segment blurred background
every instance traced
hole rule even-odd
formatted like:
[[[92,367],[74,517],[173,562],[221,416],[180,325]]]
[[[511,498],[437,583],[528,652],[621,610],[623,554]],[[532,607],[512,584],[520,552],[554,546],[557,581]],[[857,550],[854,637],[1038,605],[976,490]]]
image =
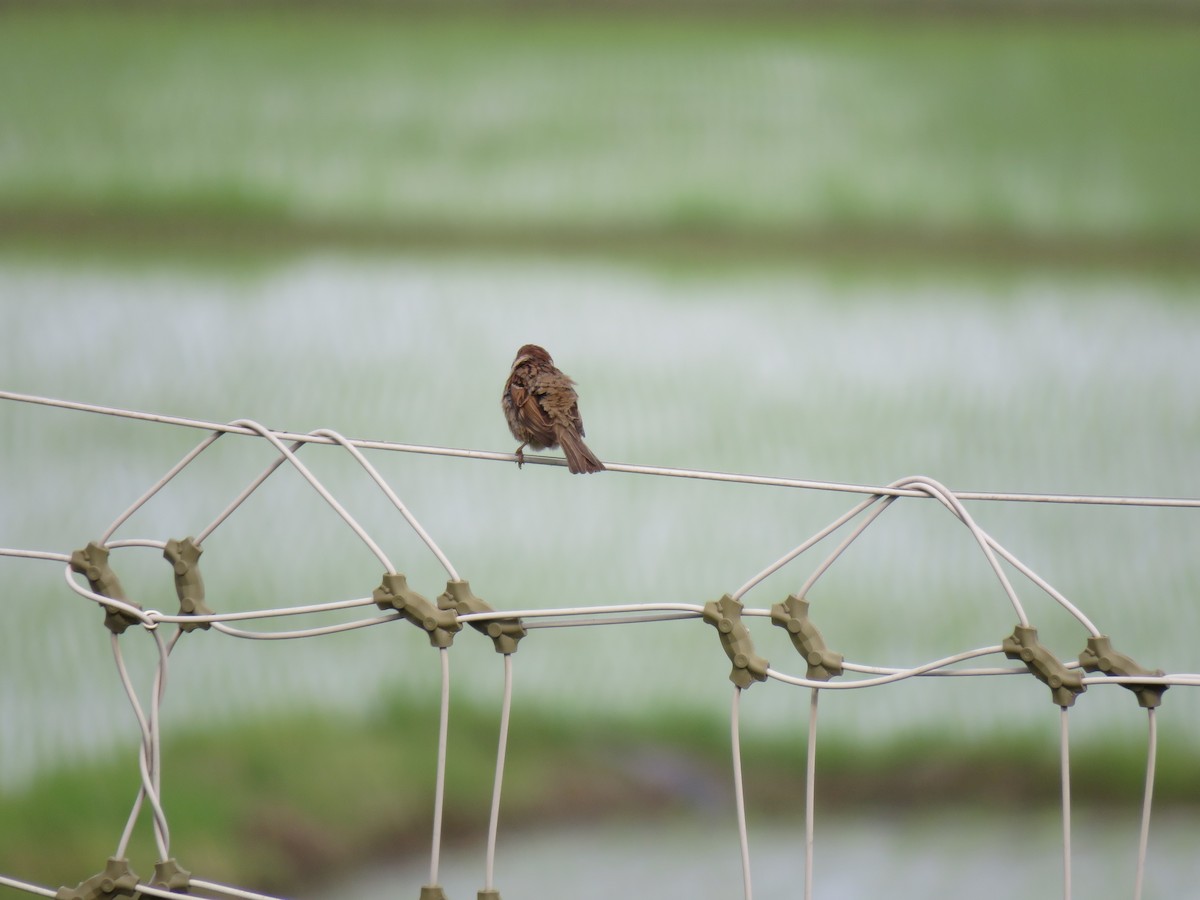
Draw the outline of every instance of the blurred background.
[[[518,345],[540,342],[578,383],[590,446],[607,461],[879,484],[920,472],[961,490],[1197,497],[1200,244],[1200,12],[1193,3],[984,3],[726,4],[677,1],[646,4],[189,3],[5,4],[0,14],[0,389],[208,420],[254,419],[283,430],[331,427],[351,437],[512,452],[498,397]],[[197,631],[175,650],[164,707],[164,793],[177,859],[201,876],[314,899],[416,892],[428,875],[438,659],[417,630],[400,625],[305,641],[241,642]],[[739,895],[741,883],[728,763],[728,663],[708,625],[691,623],[536,631],[515,654],[515,696],[496,885],[516,896]],[[827,696],[822,706],[816,887],[822,898],[1009,893],[1059,891],[1057,710],[1032,678],[931,680]],[[856,503],[847,495],[611,474],[576,479],[555,468],[377,452],[371,458],[480,596],[498,608],[716,600]],[[97,611],[68,592],[57,564],[0,558],[0,874],[70,885],[103,868],[137,790],[136,731]],[[1117,647],[1152,669],[1200,670],[1196,511],[972,503],[978,523],[1084,610]],[[929,502],[896,503],[808,595],[827,643],[857,663],[907,665],[998,642],[1013,629],[1013,610],[964,529]],[[0,401],[0,546],[67,553],[88,543],[204,436],[201,432]],[[282,469],[204,544],[208,604],[221,611],[364,597],[379,583],[379,564],[295,473]],[[1122,896],[1132,881],[1146,724],[1131,693],[1092,688],[1073,713],[1077,887]],[[761,896],[795,896],[800,882],[807,692],[769,682],[743,700],[752,859]],[[452,897],[480,888],[501,684],[501,660],[479,634],[455,641],[444,882]],[[1200,698],[1178,687],[1164,698],[1149,896],[1175,896],[1195,882]],[[227,436],[116,534],[162,540],[198,533],[273,457],[263,443]],[[446,574],[350,458],[315,446],[303,457],[428,598],[442,592]],[[129,594],[148,607],[174,608],[173,586],[157,553],[129,549],[113,560]],[[1034,624],[1059,658],[1075,659],[1087,635],[1030,583],[1016,582]],[[763,608],[798,590],[830,547],[822,544],[744,598]],[[780,671],[804,672],[783,633],[754,626],[755,643]],[[144,699],[152,679],[153,643],[132,632],[121,641]],[[130,858],[145,873],[156,858],[143,824]]]

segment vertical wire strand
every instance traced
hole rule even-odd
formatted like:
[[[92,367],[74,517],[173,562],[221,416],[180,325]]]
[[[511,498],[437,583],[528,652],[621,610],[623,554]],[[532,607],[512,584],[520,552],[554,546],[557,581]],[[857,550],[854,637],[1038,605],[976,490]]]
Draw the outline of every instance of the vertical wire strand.
[[[743,891],[745,900],[752,900],[752,884],[742,774],[740,743],[740,701],[742,689],[735,685],[731,708],[731,742],[735,799],[743,876]]]
[[[165,823],[165,815],[162,810],[157,791],[154,786],[150,763],[153,756],[150,726],[139,702],[123,658],[117,634],[111,633],[110,641],[118,674],[129,700],[139,727],[141,740],[138,759],[142,784],[123,832],[115,856],[124,857],[144,798],[149,800],[159,823]]]
[[[164,810],[161,804],[161,741],[159,723],[159,713],[166,682],[168,657],[183,632],[178,629],[169,642],[165,644],[155,629],[151,633],[155,640],[159,655],[158,667],[154,680],[149,720],[143,717],[124,663],[116,634],[111,635],[114,654],[121,679],[132,703],[143,733],[143,738],[139,753],[139,769],[142,780],[115,855],[119,857],[124,856],[145,799],[149,796],[154,812],[154,834],[162,859],[169,858],[170,834]]]
[[[433,829],[430,872],[430,885],[438,885],[440,858],[447,749],[449,708],[449,689],[450,677],[448,648],[444,647],[440,649],[441,675],[441,702],[439,724],[438,749],[433,816]]]
[[[817,718],[820,690],[814,687],[811,692],[806,768],[805,811],[805,861],[804,894],[805,900],[812,900],[813,892],[813,875],[815,807]]]
[[[1148,738],[1146,779],[1144,791],[1134,892],[1134,900],[1141,900],[1143,887],[1151,816],[1152,799],[1155,775],[1157,740],[1156,709],[1148,708]]]
[[[512,654],[504,654],[504,690],[502,702],[496,766],[488,833],[485,870],[485,891],[494,891],[494,867],[500,803],[511,709],[512,685]]]
[[[1060,738],[1061,752],[1062,820],[1063,826],[1063,872],[1064,876],[1063,889],[1064,900],[1071,900],[1072,892],[1071,840],[1070,754],[1069,747],[1069,708],[1064,706],[1061,710],[1060,718],[1061,726]]]
[[[154,639],[158,653],[158,661],[152,688],[149,719],[150,731],[150,758],[151,778],[155,794],[160,798],[160,805],[155,808],[154,828],[156,841],[160,852],[160,859],[169,859],[170,834],[164,811],[161,805],[161,748],[160,707],[166,685],[169,648],[161,636],[159,629],[155,628],[149,632]],[[183,632],[177,630],[175,637]]]

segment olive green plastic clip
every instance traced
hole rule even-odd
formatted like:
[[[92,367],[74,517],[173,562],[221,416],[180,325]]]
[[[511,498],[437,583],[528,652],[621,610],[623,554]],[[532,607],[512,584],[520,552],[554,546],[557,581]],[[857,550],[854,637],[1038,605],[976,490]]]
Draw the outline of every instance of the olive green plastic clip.
[[[183,869],[173,857],[165,860],[161,860],[155,864],[154,874],[150,882],[151,887],[183,893],[188,893],[187,889],[190,885],[191,872]]]
[[[499,891],[495,889],[489,889],[485,890],[481,890],[477,892],[477,900],[501,900],[501,896]]]
[[[1084,692],[1086,688],[1082,681],[1082,673],[1067,668],[1038,640],[1036,627],[1018,625],[1011,636],[1004,639],[1002,647],[1007,659],[1021,659],[1032,674],[1050,687],[1053,700],[1060,708],[1073,706],[1077,695]]]
[[[422,886],[420,891],[419,900],[446,900],[446,895],[442,886],[434,884],[435,885],[426,885]]]
[[[727,594],[718,601],[710,601],[704,604],[702,618],[717,629],[723,648],[733,664],[729,679],[741,689],[748,688],[755,681],[765,681],[769,662],[756,654],[749,632],[741,618],[744,605]]]
[[[106,900],[110,898],[138,896],[136,890],[139,880],[136,874],[132,872],[126,859],[118,857],[109,857],[105,870],[85,880],[74,888],[61,887],[55,895],[56,900]]]
[[[92,592],[120,601],[141,610],[140,605],[128,599],[118,578],[108,564],[110,550],[101,544],[90,541],[85,548],[73,552],[70,559],[70,567],[73,571],[86,577]],[[106,605],[104,625],[115,634],[121,634],[131,625],[139,624],[140,620],[131,614]]]
[[[398,573],[385,573],[381,585],[373,591],[373,600],[381,610],[394,609],[400,612],[404,618],[427,632],[432,646],[443,648],[451,646],[455,634],[463,628],[454,611],[440,609],[420,594],[408,588],[406,577]]]
[[[476,630],[492,638],[497,652],[503,654],[514,653],[520,640],[527,635],[527,631],[519,619],[515,618],[479,620],[468,623]],[[456,581],[452,580],[447,582],[446,591],[437,598],[438,609],[454,611],[458,615],[493,612],[493,608],[485,601],[473,594],[467,581]]]
[[[1152,676],[1161,677],[1166,673],[1162,670],[1149,670],[1142,667],[1127,655],[1113,650],[1109,636],[1102,635],[1090,637],[1087,642],[1087,646],[1080,654],[1079,661],[1085,670],[1091,672],[1099,671],[1110,676]],[[1123,683],[1122,686],[1134,692],[1142,708],[1155,708],[1161,704],[1163,692],[1168,689],[1169,685],[1163,684],[1147,684]]]
[[[786,629],[796,649],[807,663],[807,679],[825,681],[843,673],[843,655],[827,649],[823,637],[808,616],[809,602],[794,595],[789,595],[786,600],[771,607],[770,614],[772,623]]]
[[[198,566],[198,561],[203,549],[189,536],[182,541],[175,539],[167,540],[163,555],[173,566],[175,586],[180,603],[179,615],[211,615],[213,611],[206,606],[204,585]],[[179,623],[181,631],[189,632],[198,628],[206,630],[212,626],[210,622]]]

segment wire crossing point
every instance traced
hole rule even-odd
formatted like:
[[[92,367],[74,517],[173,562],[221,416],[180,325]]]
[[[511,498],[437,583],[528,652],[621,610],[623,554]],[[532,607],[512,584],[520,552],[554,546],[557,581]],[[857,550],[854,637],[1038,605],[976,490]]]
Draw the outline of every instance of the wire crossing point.
[[[151,887],[186,893],[191,881],[191,873],[183,869],[173,857],[156,863],[154,873],[150,883]]]
[[[373,591],[373,601],[382,610],[393,609],[399,611],[405,619],[428,632],[431,645],[440,648],[448,648],[452,644],[455,634],[463,628],[454,611],[440,609],[420,594],[408,588],[406,577],[398,573],[386,573],[380,586]]]
[[[55,895],[56,900],[107,900],[107,898],[128,897],[132,898],[138,895],[136,890],[139,880],[136,874],[132,872],[127,859],[120,857],[109,857],[105,870],[87,879],[74,888],[61,887]]]
[[[1142,667],[1127,655],[1112,649],[1110,637],[1103,635],[1089,637],[1086,649],[1080,653],[1079,662],[1086,671],[1092,672],[1099,671],[1110,676],[1144,676],[1163,677],[1166,673],[1162,670],[1149,670]],[[1162,701],[1162,695],[1170,685],[1162,684],[1139,684],[1127,683],[1122,685],[1136,694],[1140,707],[1150,709],[1158,707]]]
[[[754,683],[766,680],[769,662],[756,653],[748,630],[742,620],[743,604],[726,593],[719,601],[710,601],[703,607],[702,618],[717,629],[723,648],[733,664],[729,678],[738,688],[746,689]]]
[[[1011,636],[1004,639],[1002,647],[1007,658],[1021,660],[1033,675],[1050,687],[1054,702],[1062,708],[1073,706],[1077,695],[1087,691],[1080,672],[1068,669],[1038,640],[1037,629],[1030,626],[1017,625]]]
[[[212,610],[206,606],[204,585],[198,566],[199,557],[203,551],[193,538],[189,537],[182,541],[175,539],[167,540],[162,556],[173,565],[175,585],[180,604],[180,615],[212,615]],[[190,632],[198,628],[206,630],[212,626],[210,622],[178,623],[181,631]]]
[[[808,617],[809,601],[790,594],[786,600],[771,607],[770,616],[772,623],[787,630],[794,646],[807,663],[807,678],[811,680],[827,681],[843,673],[843,655],[827,649],[822,635]]]
[[[118,578],[109,565],[108,560],[110,551],[107,547],[93,541],[84,548],[73,552],[70,559],[71,570],[86,577],[93,592],[140,609],[140,605],[128,599]],[[114,607],[106,605],[104,625],[115,634],[121,634],[131,625],[139,624],[139,619]]]
[[[438,609],[454,611],[458,616],[494,612],[494,608],[485,601],[473,594],[467,581],[463,580],[449,580],[447,584],[446,591],[437,598]],[[511,654],[516,651],[518,642],[528,634],[519,617],[509,619],[478,620],[468,623],[476,630],[492,638],[497,652],[503,654]]]

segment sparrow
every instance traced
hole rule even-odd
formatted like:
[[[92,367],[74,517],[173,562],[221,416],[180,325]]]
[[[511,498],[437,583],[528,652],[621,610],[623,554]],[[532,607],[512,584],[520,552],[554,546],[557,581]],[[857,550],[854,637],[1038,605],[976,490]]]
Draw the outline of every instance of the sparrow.
[[[537,450],[562,446],[569,470],[573,474],[598,472],[606,468],[583,441],[584,430],[573,380],[556,368],[549,353],[539,345],[527,344],[518,350],[502,394],[502,406],[511,434],[521,442],[515,453],[520,468],[524,461],[523,449],[527,446]]]

